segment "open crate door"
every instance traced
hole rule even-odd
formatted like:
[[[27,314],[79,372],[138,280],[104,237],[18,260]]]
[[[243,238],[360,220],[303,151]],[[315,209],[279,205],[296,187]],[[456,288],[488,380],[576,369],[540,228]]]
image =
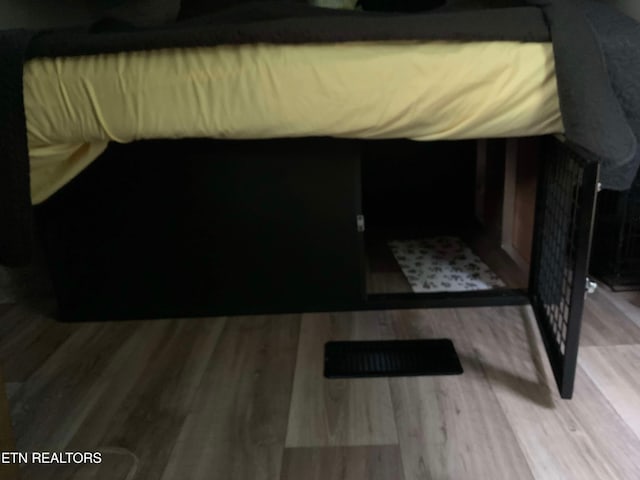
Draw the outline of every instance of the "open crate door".
[[[529,291],[531,302],[541,334],[562,398],[571,398],[574,384],[581,323],[585,298],[590,246],[598,178],[598,163],[580,151],[565,144],[553,137],[545,137],[543,143],[536,206],[536,215],[530,272]]]

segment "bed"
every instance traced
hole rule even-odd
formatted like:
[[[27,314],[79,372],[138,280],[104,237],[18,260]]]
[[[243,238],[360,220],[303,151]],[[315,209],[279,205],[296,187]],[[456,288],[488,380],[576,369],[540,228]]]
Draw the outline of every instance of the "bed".
[[[45,200],[102,153],[109,142],[127,143],[143,139],[188,138],[255,139],[320,136],[369,139],[406,138],[422,141],[559,134],[564,132],[559,108],[552,49],[550,43],[482,42],[381,42],[331,45],[253,45],[153,51],[70,58],[36,59],[26,63],[24,77],[25,107],[31,164],[32,201],[37,204]]]
[[[25,263],[31,249],[31,205],[36,205],[36,224],[45,249],[63,320],[83,320],[323,310],[532,304],[563,397],[572,395],[590,242],[590,230],[598,181],[610,188],[626,189],[637,167],[640,100],[634,96],[634,42],[640,43],[636,23],[596,3],[550,1],[524,7],[409,16],[330,11],[300,5],[266,4],[239,7],[167,27],[138,29],[123,24],[105,29],[0,35],[8,79],[0,110],[6,129],[0,137],[5,188],[0,190],[0,222],[5,228],[0,250],[4,264]],[[369,295],[362,289],[361,142],[394,137],[424,141],[524,136],[544,136],[529,287],[526,291],[510,289],[455,294]],[[18,81],[20,102],[8,101]]]

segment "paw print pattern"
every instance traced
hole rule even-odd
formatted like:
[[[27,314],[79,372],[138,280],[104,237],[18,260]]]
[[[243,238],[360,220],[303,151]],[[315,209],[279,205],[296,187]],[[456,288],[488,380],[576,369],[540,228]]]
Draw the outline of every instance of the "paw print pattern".
[[[402,270],[415,292],[462,291],[487,289],[506,286],[501,280],[461,240],[455,237],[443,236],[425,239],[402,241],[394,241],[389,243],[390,248]]]

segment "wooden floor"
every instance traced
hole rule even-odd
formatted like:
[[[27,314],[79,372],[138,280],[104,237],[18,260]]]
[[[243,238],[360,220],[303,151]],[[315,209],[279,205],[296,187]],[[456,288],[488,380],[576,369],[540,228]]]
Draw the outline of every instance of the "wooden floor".
[[[616,294],[600,290],[587,301],[574,400],[560,400],[530,310],[521,307],[315,314],[83,324],[61,324],[51,320],[47,306],[0,305],[0,361],[3,366],[17,448],[21,451],[101,451],[104,461],[99,465],[25,465],[21,470],[23,480],[107,479],[112,480],[278,479],[287,480],[548,479],[640,479],[640,307],[640,294]],[[462,376],[382,379],[327,380],[322,377],[323,343],[331,339],[439,338],[452,337],[465,370]]]

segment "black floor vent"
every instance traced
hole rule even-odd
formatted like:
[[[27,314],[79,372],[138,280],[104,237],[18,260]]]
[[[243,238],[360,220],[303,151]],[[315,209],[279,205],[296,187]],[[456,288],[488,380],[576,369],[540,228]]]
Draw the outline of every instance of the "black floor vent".
[[[427,339],[423,340],[374,341],[350,341],[328,342],[325,346],[325,378],[382,377],[431,375],[455,375],[464,373],[452,341],[448,339]]]

